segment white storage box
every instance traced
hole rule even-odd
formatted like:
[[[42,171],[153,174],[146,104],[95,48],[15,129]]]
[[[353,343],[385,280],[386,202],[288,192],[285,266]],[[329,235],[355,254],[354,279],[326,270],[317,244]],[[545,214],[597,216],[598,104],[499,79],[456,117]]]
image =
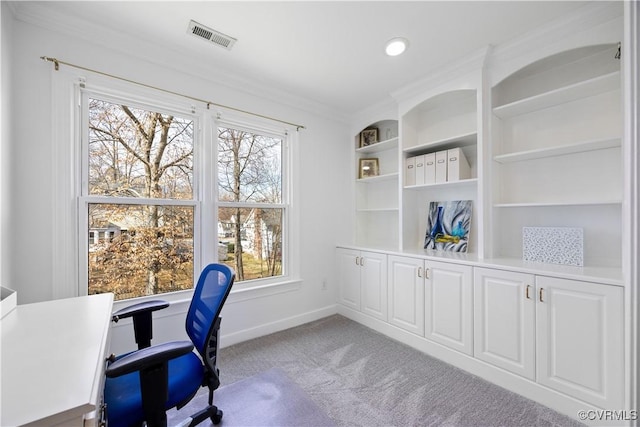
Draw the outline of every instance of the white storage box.
[[[447,181],[455,181],[462,180],[470,178],[470,167],[468,162],[463,152],[460,148],[455,148],[447,150],[448,165],[447,166]]]
[[[425,169],[424,172],[425,177],[424,182],[426,184],[432,184],[436,182],[436,157],[435,153],[429,153],[424,156]]]
[[[410,186],[415,185],[416,181],[415,166],[415,157],[410,157],[405,160],[405,186]]]
[[[435,153],[435,162],[436,160],[435,169],[435,183],[447,182],[447,151],[444,151],[440,151]]]
[[[425,165],[424,163],[425,157],[424,155],[420,155],[415,157],[415,174],[416,176],[415,181],[416,185],[421,185],[425,184]]]

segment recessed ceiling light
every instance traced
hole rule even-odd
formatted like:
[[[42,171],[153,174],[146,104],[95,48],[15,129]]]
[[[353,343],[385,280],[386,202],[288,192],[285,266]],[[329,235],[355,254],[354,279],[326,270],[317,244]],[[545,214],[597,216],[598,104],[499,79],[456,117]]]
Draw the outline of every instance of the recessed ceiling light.
[[[402,37],[398,37],[392,39],[387,42],[385,49],[386,54],[390,56],[395,56],[399,55],[405,51],[408,46],[408,40]]]

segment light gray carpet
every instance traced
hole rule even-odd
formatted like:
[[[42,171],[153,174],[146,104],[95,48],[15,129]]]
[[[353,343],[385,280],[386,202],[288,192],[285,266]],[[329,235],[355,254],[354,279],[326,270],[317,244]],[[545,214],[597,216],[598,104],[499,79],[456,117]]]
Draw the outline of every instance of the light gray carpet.
[[[543,406],[418,351],[341,316],[336,315],[294,328],[221,349],[218,363],[223,384],[231,384],[276,367],[282,369],[338,426],[475,426],[559,426],[576,427],[582,424]],[[253,403],[248,401],[243,403],[246,410],[250,410]],[[228,413],[226,408],[220,403],[226,418]]]
[[[223,410],[223,417],[219,427],[272,427],[289,426],[293,427],[306,426],[336,426],[325,414],[308,396],[303,390],[288,378],[284,371],[278,368],[273,368],[264,372],[219,388],[214,395],[214,404]],[[182,420],[197,412],[208,405],[208,392],[200,393],[187,405],[179,411],[172,411],[167,414],[169,426],[178,424]],[[212,423],[208,420],[200,425],[205,426]]]

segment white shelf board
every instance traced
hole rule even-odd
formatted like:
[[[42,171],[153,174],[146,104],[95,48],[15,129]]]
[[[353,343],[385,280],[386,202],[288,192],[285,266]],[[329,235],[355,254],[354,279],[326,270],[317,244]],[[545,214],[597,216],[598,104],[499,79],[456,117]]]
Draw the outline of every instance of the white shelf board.
[[[532,160],[563,155],[572,154],[602,149],[617,147],[621,146],[621,137],[609,138],[585,141],[571,144],[559,145],[559,146],[514,152],[495,156],[494,160],[500,163],[507,163]]]
[[[403,150],[404,153],[411,154],[418,153],[450,146],[461,147],[472,145],[477,143],[477,132],[473,132],[457,135],[425,143],[412,147],[407,148]]]
[[[611,73],[563,87],[527,98],[493,108],[493,113],[500,118],[508,118],[580,99],[606,92],[614,90],[620,87],[620,71]]]
[[[399,173],[395,172],[397,173],[393,173],[364,178],[357,179],[356,182],[361,183],[373,183],[392,180],[397,179],[399,175]]]
[[[498,203],[494,204],[494,208],[510,208],[533,207],[551,207],[574,206],[586,206],[609,205],[618,205],[622,204],[622,200],[601,200],[599,201],[574,201],[552,202],[530,202],[508,203]]]
[[[378,142],[371,145],[359,148],[356,149],[356,153],[374,153],[393,149],[397,149],[398,145],[399,137],[395,137],[390,139]]]
[[[437,188],[444,187],[451,188],[457,186],[465,186],[477,183],[478,179],[476,178],[467,179],[456,181],[452,181],[430,184],[404,186],[404,189],[409,190],[419,190],[429,188]]]
[[[388,208],[362,208],[356,209],[356,212],[361,213],[384,213],[386,212],[390,213],[399,212],[399,208],[397,207],[390,207]]]

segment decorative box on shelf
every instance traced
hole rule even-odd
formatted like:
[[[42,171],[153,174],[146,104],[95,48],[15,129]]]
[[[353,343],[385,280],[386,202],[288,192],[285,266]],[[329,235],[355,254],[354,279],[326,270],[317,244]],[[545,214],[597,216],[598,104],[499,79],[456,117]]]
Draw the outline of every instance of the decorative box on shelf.
[[[583,229],[571,227],[523,227],[523,260],[529,261],[578,266],[583,266]]]

